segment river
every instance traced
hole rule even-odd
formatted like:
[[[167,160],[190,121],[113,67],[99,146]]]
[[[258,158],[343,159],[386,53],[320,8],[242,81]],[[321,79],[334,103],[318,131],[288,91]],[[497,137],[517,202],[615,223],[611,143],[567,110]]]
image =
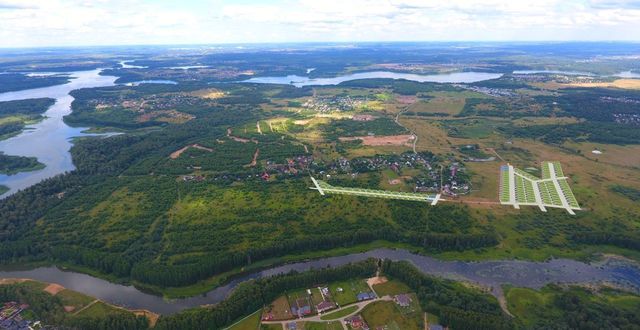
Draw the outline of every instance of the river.
[[[493,295],[501,295],[500,285],[506,284],[537,289],[549,283],[578,283],[583,284],[609,282],[636,292],[640,292],[640,266],[619,259],[609,258],[597,263],[590,264],[568,259],[556,259],[546,262],[537,262],[510,260],[474,262],[444,261],[403,250],[381,248],[366,252],[281,265],[238,278],[205,294],[184,299],[166,300],[161,297],[142,292],[134,287],[116,284],[84,274],[63,271],[55,267],[42,267],[30,270],[10,271],[0,271],[0,278],[24,278],[57,283],[69,289],[93,296],[110,303],[134,309],[145,309],[162,314],[172,314],[191,307],[217,303],[226,298],[239,283],[252,279],[267,277],[292,271],[304,271],[314,268],[335,267],[372,258],[384,258],[396,261],[408,260],[424,273],[450,279],[470,282],[492,289]]]
[[[424,75],[383,71],[373,71],[371,72],[363,72],[328,78],[313,78],[294,75],[270,77],[254,77],[242,82],[251,83],[291,84],[297,87],[312,85],[337,85],[342,82],[360,79],[387,78],[394,79],[403,79],[420,82],[453,83],[471,83],[486,80],[500,78],[504,74],[496,73],[474,72],[458,72],[428,75]]]
[[[13,175],[0,175],[0,185],[5,185],[11,189],[0,197],[2,198],[35,184],[45,179],[75,169],[69,151],[72,145],[71,139],[75,137],[95,135],[82,133],[86,128],[70,127],[63,122],[63,117],[71,112],[71,103],[74,98],[68,94],[74,89],[109,86],[113,86],[116,77],[99,75],[101,69],[97,70],[74,72],[69,73],[72,79],[69,83],[40,88],[9,92],[0,94],[0,101],[6,101],[36,98],[52,98],[57,101],[44,113],[45,119],[33,125],[28,125],[24,131],[18,135],[8,139],[0,141],[0,150],[8,155],[35,157],[42,163],[46,165],[45,169],[29,172],[23,172]]]

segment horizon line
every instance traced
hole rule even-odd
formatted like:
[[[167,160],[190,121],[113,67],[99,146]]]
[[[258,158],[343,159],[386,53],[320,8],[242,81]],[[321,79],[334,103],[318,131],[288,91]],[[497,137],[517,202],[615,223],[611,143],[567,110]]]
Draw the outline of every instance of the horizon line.
[[[234,46],[267,45],[305,45],[316,44],[320,45],[337,44],[441,44],[464,43],[510,44],[548,44],[577,43],[593,44],[600,43],[640,44],[640,40],[582,40],[568,39],[566,40],[424,40],[404,41],[400,40],[392,41],[283,41],[247,42],[226,42],[204,43],[180,43],[176,44],[172,43],[128,44],[107,44],[103,45],[97,44],[45,46],[20,46],[10,47],[0,46],[0,50],[46,49],[95,48],[124,47],[181,47]]]

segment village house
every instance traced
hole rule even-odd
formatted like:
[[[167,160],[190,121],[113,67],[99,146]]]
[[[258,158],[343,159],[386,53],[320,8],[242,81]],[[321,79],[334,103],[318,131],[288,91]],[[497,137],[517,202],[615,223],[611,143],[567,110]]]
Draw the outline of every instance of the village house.
[[[405,294],[400,294],[395,296],[394,297],[394,302],[401,307],[408,307],[411,305],[412,299],[409,295]]]

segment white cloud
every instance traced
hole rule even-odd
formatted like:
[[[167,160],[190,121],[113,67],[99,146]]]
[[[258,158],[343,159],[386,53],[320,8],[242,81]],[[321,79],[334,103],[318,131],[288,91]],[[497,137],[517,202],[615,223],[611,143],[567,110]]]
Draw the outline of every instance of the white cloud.
[[[610,0],[402,0],[285,0],[238,2],[229,0],[162,1],[124,0],[0,0],[0,47],[111,44],[254,42],[315,41],[414,40],[552,40],[566,38],[585,40],[599,39],[640,40],[640,1]]]

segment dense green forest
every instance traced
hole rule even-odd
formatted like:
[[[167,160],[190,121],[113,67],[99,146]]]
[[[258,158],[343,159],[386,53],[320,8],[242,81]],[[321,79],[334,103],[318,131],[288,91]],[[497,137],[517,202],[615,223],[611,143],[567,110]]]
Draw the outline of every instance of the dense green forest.
[[[36,99],[30,99],[0,102],[0,116],[3,117],[20,114],[23,115],[39,115],[46,111],[50,106],[54,104],[55,100],[50,98],[38,98]]]
[[[615,290],[609,289],[604,289],[594,292],[584,288],[571,286],[567,287],[550,284],[538,290],[508,287],[506,289],[506,297],[509,308],[515,315],[518,328],[529,329],[586,329],[590,330],[605,329],[639,329],[640,320],[637,311],[640,302],[639,297]]]
[[[38,99],[31,99],[11,101],[0,102],[0,139],[6,138],[18,133],[24,128],[26,124],[32,123],[43,118],[42,114],[47,111],[50,106],[54,104],[55,100],[48,98],[40,98]]]
[[[38,169],[44,168],[44,164],[40,163],[35,157],[13,156],[3,154],[5,153],[0,152],[0,174],[14,174],[20,172],[37,170]]]
[[[534,125],[521,127],[511,126],[506,126],[498,128],[500,132],[508,136],[537,139],[547,143],[558,144],[567,140],[584,141],[613,144],[636,144],[640,143],[640,131],[637,127],[629,125],[621,125],[612,123],[600,122],[587,122],[583,123],[560,125]]]
[[[416,292],[424,310],[438,315],[441,323],[455,329],[509,329],[513,327],[512,320],[503,314],[497,301],[492,296],[480,294],[476,291],[464,288],[462,285],[449,281],[439,279],[423,274],[408,262],[392,262],[386,259],[382,264],[383,273],[405,283]]]
[[[5,74],[0,74],[0,93],[14,91],[45,87],[63,84],[68,83],[70,78],[66,75],[36,76],[30,76],[20,73],[7,73]]]

